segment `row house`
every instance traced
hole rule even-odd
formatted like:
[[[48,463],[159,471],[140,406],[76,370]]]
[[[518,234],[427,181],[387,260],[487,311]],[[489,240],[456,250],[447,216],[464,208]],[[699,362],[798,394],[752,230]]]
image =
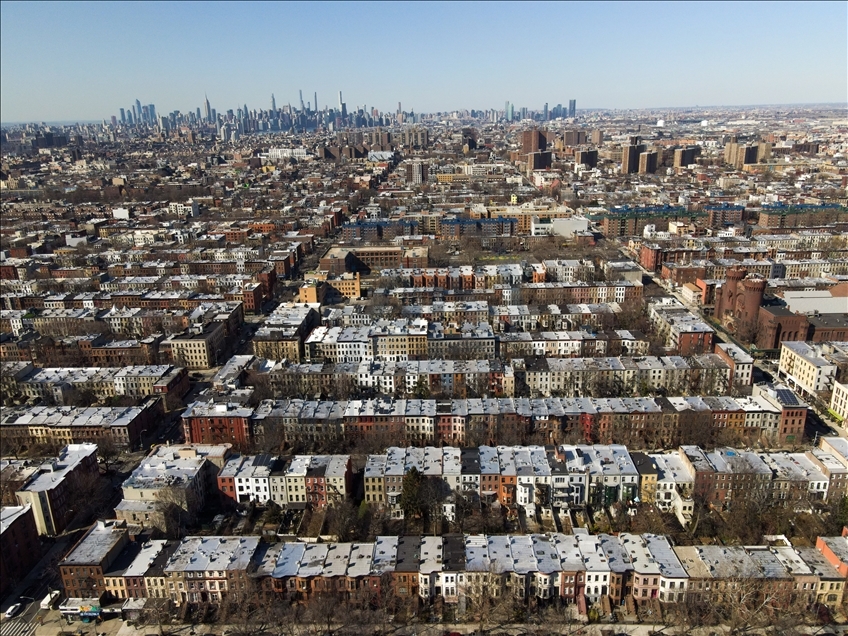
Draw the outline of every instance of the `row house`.
[[[637,281],[617,281],[589,283],[584,282],[564,283],[524,283],[520,285],[518,295],[521,303],[532,304],[554,304],[561,305],[565,304],[600,303],[623,303],[630,300],[641,299],[643,290],[642,282]]]
[[[708,394],[720,394],[726,391],[731,381],[730,366],[716,354],[702,354],[685,357],[678,356],[606,357],[555,358],[547,357],[525,361],[523,370],[516,370],[516,380],[525,382],[532,395],[550,396],[559,394],[567,396],[592,395],[636,395],[652,391],[663,391],[674,394],[686,392]]]
[[[349,455],[322,455],[318,456],[295,456],[283,466],[274,469],[270,474],[269,483],[272,501],[283,507],[302,507],[307,503],[319,509],[345,500],[351,494],[352,474],[352,463]]]
[[[0,443],[9,447],[29,447],[35,444],[63,444],[96,443],[107,436],[117,446],[122,449],[136,448],[140,445],[142,432],[156,430],[161,414],[161,401],[157,398],[149,398],[143,405],[136,407],[58,407],[38,406],[7,409],[0,418]]]
[[[557,534],[510,535],[380,536],[373,542],[312,544],[295,542],[260,544],[257,537],[187,537],[174,546],[160,541],[130,548],[126,529],[105,521],[93,527],[60,564],[65,589],[72,598],[101,598],[110,594],[119,598],[160,597],[162,590],[175,605],[206,603],[213,605],[244,599],[252,580],[257,582],[272,603],[276,598],[299,602],[316,596],[368,600],[393,592],[398,598],[472,607],[481,599],[509,595],[520,601],[555,599],[575,605],[582,615],[594,604],[604,608],[659,603],[670,608],[687,603],[721,603],[747,579],[769,592],[776,613],[799,602],[811,608],[816,602],[837,609],[844,595],[846,537],[819,537],[816,548],[796,548],[783,538],[771,545],[736,547],[709,546],[673,547],[666,536],[651,534],[592,535],[584,531],[571,535]]]
[[[247,447],[263,440],[274,443],[374,439],[397,443],[403,440],[419,444],[438,442],[446,444],[495,443],[500,439],[526,439],[532,435],[554,445],[569,435],[577,435],[590,442],[619,443],[636,448],[672,447],[696,434],[709,438],[719,436],[752,443],[760,439],[773,446],[789,446],[802,435],[807,409],[789,389],[757,385],[751,397],[706,396],[640,397],[563,397],[523,398],[493,397],[441,399],[389,398],[342,400],[263,400],[255,409],[238,404],[192,403],[182,416],[186,439],[195,443],[227,442]],[[636,366],[624,370],[616,358],[616,366],[596,373],[596,386],[614,395],[628,390],[617,377],[638,372]],[[551,386],[536,378],[541,393],[561,391],[564,384]],[[716,380],[700,375],[704,390],[715,393]],[[413,394],[426,387],[418,375],[414,386],[407,384]],[[572,363],[583,359],[548,359],[548,363]],[[327,383],[342,376],[325,374]],[[723,384],[727,381],[727,367],[724,375],[716,375]],[[697,391],[701,385],[691,382],[688,390]],[[538,373],[531,364],[527,373]],[[300,386],[319,387],[312,382]]]

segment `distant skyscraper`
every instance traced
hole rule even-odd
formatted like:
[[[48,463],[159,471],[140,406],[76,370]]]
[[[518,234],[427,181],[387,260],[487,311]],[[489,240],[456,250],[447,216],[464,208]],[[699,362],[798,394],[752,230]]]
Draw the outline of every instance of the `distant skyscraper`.
[[[548,103],[544,103],[543,116],[543,120],[546,121],[550,118],[549,117]]]
[[[305,107],[303,99],[302,90],[299,90],[299,94],[300,106],[301,111],[302,111],[306,108]]]
[[[207,96],[205,96],[205,117],[206,121],[211,123],[213,120],[213,118],[211,106]]]
[[[150,123],[155,123],[157,119],[156,114],[155,108],[154,104],[149,104],[148,107],[149,119]]]
[[[569,101],[568,112],[568,116],[572,118],[576,116],[576,100],[572,99],[570,100]]]
[[[317,92],[318,91],[314,92],[314,111],[317,112],[319,111],[317,96]]]
[[[274,114],[276,111],[276,103],[274,94],[272,92],[271,101],[271,110]]]
[[[125,112],[124,108],[120,108],[120,119],[122,124],[124,124],[126,123]]]
[[[343,110],[342,109],[343,100],[342,97],[342,91],[339,91],[339,101],[338,99],[339,105],[339,111]]]
[[[199,106],[196,110],[196,118],[198,122],[201,121],[201,110]]]
[[[143,121],[142,112],[142,108],[140,100],[136,99],[135,104],[135,108],[134,115],[137,123]]]

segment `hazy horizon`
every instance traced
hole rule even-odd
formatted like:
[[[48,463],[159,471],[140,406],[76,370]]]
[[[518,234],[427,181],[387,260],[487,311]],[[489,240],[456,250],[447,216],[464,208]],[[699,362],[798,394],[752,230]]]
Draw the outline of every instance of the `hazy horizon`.
[[[583,110],[590,112],[602,112],[619,111],[626,112],[692,110],[696,109],[707,111],[713,109],[769,109],[792,108],[844,108],[848,109],[848,102],[835,102],[833,103],[804,103],[776,104],[710,105],[702,106],[698,105],[692,106],[662,106],[627,109],[610,107],[610,108],[603,107],[582,109],[578,108],[578,111]],[[105,118],[99,119],[77,120],[58,120],[54,121],[44,120],[14,121],[0,121],[0,127],[29,125],[34,124],[41,124],[53,126],[68,126],[86,124],[101,124]],[[452,111],[432,111],[447,113]],[[284,131],[265,131],[269,132],[286,132]],[[421,112],[425,114],[433,114],[426,112]]]
[[[505,101],[536,111],[576,98],[579,110],[643,110],[757,105],[842,104],[848,91],[847,3],[569,3],[565,4],[453,3],[238,3],[56,3],[1,2],[0,13],[0,109],[9,124],[46,121],[103,121],[136,101],[155,104],[159,113],[194,111],[207,95],[218,112],[246,104],[251,109],[268,109],[272,92],[278,105],[299,104],[298,91],[311,103],[317,90],[319,107],[336,106],[341,90],[349,111],[363,105],[394,113],[399,101],[407,112],[447,112],[463,108],[502,109]]]

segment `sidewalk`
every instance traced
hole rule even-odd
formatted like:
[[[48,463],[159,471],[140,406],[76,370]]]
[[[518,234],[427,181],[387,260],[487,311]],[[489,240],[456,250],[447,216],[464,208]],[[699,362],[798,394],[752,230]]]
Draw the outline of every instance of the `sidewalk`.
[[[518,624],[489,627],[487,633],[507,634],[511,636],[521,634],[536,635],[589,636],[601,636],[608,631],[627,636],[650,636],[651,632],[659,631],[665,636],[676,636],[675,628],[663,625],[623,623],[599,623],[588,625],[544,625]],[[36,629],[35,636],[59,636],[61,632],[91,636],[159,636],[159,627],[155,625],[137,627],[131,626],[118,619],[112,619],[99,624],[74,623],[70,626],[61,618]],[[386,636],[442,636],[446,633],[453,632],[465,635],[474,634],[479,626],[472,624],[414,624],[406,626],[393,626]],[[162,627],[162,633],[183,636],[216,636],[241,634],[243,628],[217,625],[175,625]],[[802,633],[809,634],[833,633],[841,636],[848,636],[848,627],[841,626],[807,627]],[[725,636],[726,630],[721,627],[702,627],[685,633],[690,636],[707,636],[714,634]],[[303,624],[298,632],[304,636],[320,636],[326,633],[326,626]],[[376,625],[361,625],[358,633],[370,635],[382,626]],[[337,632],[346,635],[355,632],[349,627]],[[280,634],[279,628],[270,627],[269,634]],[[753,630],[751,634],[765,634],[767,630]]]

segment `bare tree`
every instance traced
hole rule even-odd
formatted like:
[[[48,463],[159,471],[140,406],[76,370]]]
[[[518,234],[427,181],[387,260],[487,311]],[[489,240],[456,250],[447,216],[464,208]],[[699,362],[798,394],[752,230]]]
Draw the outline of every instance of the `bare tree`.
[[[105,471],[108,473],[120,455],[120,450],[111,435],[105,435],[97,441],[97,456],[102,461]]]
[[[460,598],[459,609],[465,622],[474,623],[477,628],[477,633],[488,633],[492,628],[505,626],[514,620],[518,603],[516,598],[506,584],[506,576],[498,563],[490,563],[487,569],[480,571],[467,570],[464,574],[464,582],[459,586],[458,593]]]

